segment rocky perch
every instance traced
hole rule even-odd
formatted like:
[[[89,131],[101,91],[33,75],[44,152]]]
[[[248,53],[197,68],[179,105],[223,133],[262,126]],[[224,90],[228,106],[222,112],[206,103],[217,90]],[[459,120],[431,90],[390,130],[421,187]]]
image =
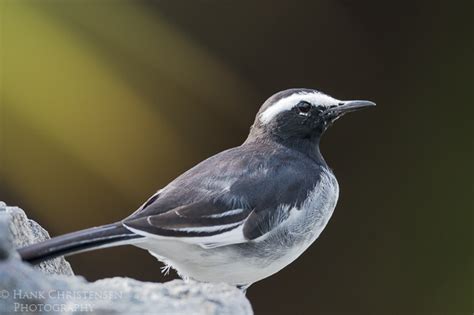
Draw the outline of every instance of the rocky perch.
[[[21,261],[15,248],[38,242],[49,237],[48,233],[37,223],[28,219],[23,210],[16,207],[8,207],[0,201],[0,314],[118,314],[161,314],[165,315],[184,314],[205,314],[244,315],[253,313],[250,303],[242,292],[234,287],[224,284],[213,284],[176,280],[165,283],[142,282],[128,278],[111,278],[90,282],[79,276],[75,276],[68,262],[63,257],[51,260],[34,267]]]

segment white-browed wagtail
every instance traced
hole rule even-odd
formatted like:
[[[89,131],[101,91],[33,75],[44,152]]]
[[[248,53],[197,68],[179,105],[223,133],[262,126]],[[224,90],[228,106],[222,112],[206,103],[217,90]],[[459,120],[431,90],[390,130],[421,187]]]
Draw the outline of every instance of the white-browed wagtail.
[[[177,178],[155,194],[130,216],[119,222],[71,233],[20,249],[19,252],[23,260],[33,263],[60,256],[106,247],[131,244],[147,250],[166,265],[176,269],[180,276],[206,282],[223,282],[244,288],[279,271],[297,258],[318,238],[331,216],[338,200],[339,190],[337,180],[321,155],[319,148],[319,141],[324,132],[336,119],[349,112],[376,105],[369,101],[340,101],[318,91],[310,89],[290,89],[274,94],[262,105],[246,140],[242,145],[222,152],[198,164]]]

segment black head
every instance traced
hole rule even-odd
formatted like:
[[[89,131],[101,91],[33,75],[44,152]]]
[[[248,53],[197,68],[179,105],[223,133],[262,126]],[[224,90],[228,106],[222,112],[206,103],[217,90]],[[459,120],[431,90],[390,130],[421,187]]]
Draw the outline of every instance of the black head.
[[[336,120],[345,114],[349,112],[376,105],[369,101],[344,101],[338,100],[316,90],[308,89],[289,89],[277,93],[270,97],[262,106],[257,114],[256,119],[249,136],[249,140],[256,138],[270,138],[287,142],[301,143],[307,140],[311,142],[317,142],[326,129]]]

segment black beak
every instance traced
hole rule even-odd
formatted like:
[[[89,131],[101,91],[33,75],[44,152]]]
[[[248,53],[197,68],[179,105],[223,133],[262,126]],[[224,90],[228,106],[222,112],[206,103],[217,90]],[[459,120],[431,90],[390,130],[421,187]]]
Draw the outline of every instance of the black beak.
[[[325,112],[329,116],[340,116],[346,113],[359,110],[368,107],[376,106],[377,105],[373,102],[364,100],[355,100],[351,101],[343,101],[338,104],[338,105],[328,108]]]

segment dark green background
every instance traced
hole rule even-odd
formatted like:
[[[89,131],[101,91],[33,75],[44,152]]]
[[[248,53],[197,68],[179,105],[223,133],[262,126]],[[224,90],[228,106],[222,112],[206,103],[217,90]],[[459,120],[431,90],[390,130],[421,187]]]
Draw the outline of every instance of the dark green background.
[[[469,314],[473,313],[472,174],[472,99],[473,47],[472,2],[402,1],[146,1],[1,1],[2,86],[0,104],[0,200],[22,207],[54,235],[118,220],[135,210],[148,196],[196,163],[217,152],[242,143],[261,103],[276,91],[292,87],[317,88],[339,99],[371,99],[379,105],[375,108],[340,119],[322,140],[322,152],[340,182],[341,194],[336,212],[322,235],[304,255],[281,272],[252,286],[247,293],[257,314]],[[70,257],[75,272],[91,280],[111,276],[127,276],[150,281],[166,281],[172,278],[161,276],[158,262],[142,250],[123,247]],[[129,98],[121,96],[125,89],[132,91]],[[108,89],[94,89],[104,81]],[[93,74],[99,69],[106,80]]]

